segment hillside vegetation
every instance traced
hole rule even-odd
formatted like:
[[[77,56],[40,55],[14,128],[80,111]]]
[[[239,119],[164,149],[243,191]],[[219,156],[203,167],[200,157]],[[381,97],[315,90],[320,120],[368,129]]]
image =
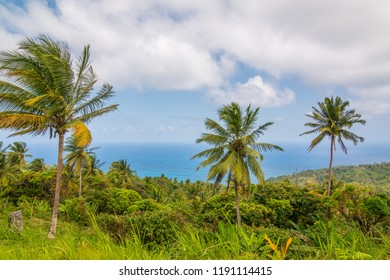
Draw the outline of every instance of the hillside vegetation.
[[[333,168],[334,179],[336,182],[341,181],[347,183],[353,183],[353,182],[373,187],[379,191],[383,191],[390,192],[390,162],[381,162],[383,163],[365,164],[353,166],[338,166]],[[328,169],[324,168],[323,169],[311,170],[307,170],[293,174],[276,177],[268,179],[269,182],[275,182],[287,180],[299,185],[309,184],[311,183],[316,184],[320,184],[328,180],[327,179]]]
[[[0,259],[298,259],[390,259],[390,236],[389,232],[390,202],[389,194],[362,184],[338,182],[333,188],[331,199],[325,196],[326,185],[313,182],[297,185],[292,181],[282,180],[260,184],[252,184],[251,188],[239,194],[241,199],[242,227],[238,227],[233,190],[227,190],[224,182],[216,187],[209,183],[171,180],[163,176],[140,178],[124,160],[113,162],[108,172],[103,172],[96,168],[91,173],[82,172],[82,196],[79,197],[79,175],[68,167],[63,171],[64,187],[61,194],[59,221],[59,231],[55,240],[49,240],[46,236],[50,223],[52,198],[54,194],[56,166],[48,166],[34,159],[24,169],[14,165],[10,170],[3,169],[0,191]],[[24,221],[24,231],[20,233],[8,227],[8,214],[17,210],[22,210]],[[328,205],[332,206],[333,220],[325,219],[325,210]]]

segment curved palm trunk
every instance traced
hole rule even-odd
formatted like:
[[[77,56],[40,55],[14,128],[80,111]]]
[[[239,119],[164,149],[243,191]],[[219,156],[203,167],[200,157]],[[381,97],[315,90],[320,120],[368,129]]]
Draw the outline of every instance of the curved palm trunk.
[[[57,224],[58,212],[60,195],[62,180],[63,159],[64,143],[64,134],[62,131],[60,134],[59,132],[58,153],[57,171],[56,180],[56,184],[54,198],[52,213],[51,223],[50,228],[48,234],[48,238],[50,239],[54,239],[55,237]]]
[[[241,216],[240,211],[239,198],[238,183],[234,180],[235,197],[236,203],[237,220],[237,224],[240,228],[241,226]]]
[[[332,176],[332,167],[333,157],[334,141],[334,136],[332,136],[331,139],[330,157],[330,159],[328,173],[328,184],[327,191],[327,195],[329,198],[331,194]],[[330,218],[330,206],[328,206],[326,210],[326,217],[329,218]]]
[[[79,197],[83,196],[82,195],[82,171],[80,168],[79,181]]]

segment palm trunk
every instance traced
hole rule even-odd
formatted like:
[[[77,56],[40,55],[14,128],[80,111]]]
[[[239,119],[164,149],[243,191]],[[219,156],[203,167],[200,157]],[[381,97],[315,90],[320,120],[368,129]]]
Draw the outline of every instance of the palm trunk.
[[[241,216],[240,212],[239,197],[238,184],[234,179],[235,196],[236,204],[237,220],[237,224],[240,228],[241,226]]]
[[[64,134],[63,132],[59,132],[58,153],[57,170],[56,181],[56,185],[55,189],[53,206],[52,213],[51,223],[50,228],[48,234],[48,238],[50,239],[54,239],[55,237],[57,225],[58,211],[59,205],[60,195],[62,180],[63,158],[64,144]]]
[[[82,169],[80,169],[79,180],[79,197],[83,196],[82,195]]]
[[[329,199],[331,194],[332,176],[332,168],[333,156],[334,142],[334,138],[332,135],[331,140],[330,157],[329,167],[328,172],[328,180],[327,195]],[[326,217],[329,218],[330,218],[330,206],[328,206],[326,210]]]

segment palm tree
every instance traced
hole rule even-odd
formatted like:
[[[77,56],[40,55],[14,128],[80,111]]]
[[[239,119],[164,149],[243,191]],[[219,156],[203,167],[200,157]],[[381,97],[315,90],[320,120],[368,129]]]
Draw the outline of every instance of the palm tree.
[[[355,110],[346,110],[349,105],[349,101],[344,101],[339,97],[333,98],[333,96],[330,98],[326,97],[323,102],[318,102],[318,108],[312,107],[313,111],[312,114],[305,114],[314,121],[304,124],[312,129],[299,135],[314,134],[312,133],[319,134],[312,141],[308,149],[310,151],[315,147],[326,137],[330,138],[330,158],[328,170],[328,177],[327,196],[329,197],[331,193],[333,153],[336,149],[336,139],[344,153],[347,154],[347,148],[344,143],[343,139],[350,141],[355,145],[359,142],[363,142],[364,138],[353,133],[348,130],[355,124],[358,123],[365,125],[366,121],[362,119],[360,114],[355,113]],[[330,209],[328,206],[327,211],[327,217],[330,218]]]
[[[268,122],[257,127],[258,116],[260,108],[252,109],[250,104],[244,112],[236,102],[229,105],[223,106],[218,112],[219,118],[222,122],[222,125],[211,119],[207,118],[205,122],[206,129],[212,131],[212,133],[205,133],[195,142],[200,143],[204,142],[209,144],[213,147],[194,155],[192,159],[203,157],[208,158],[199,164],[198,168],[210,166],[207,180],[215,180],[215,185],[219,184],[226,175],[228,179],[228,185],[231,180],[234,184],[236,205],[237,219],[238,226],[241,226],[241,219],[239,201],[239,187],[250,186],[251,182],[250,173],[254,175],[260,183],[264,181],[264,175],[260,163],[263,159],[262,151],[270,151],[275,150],[284,151],[278,146],[267,143],[258,143],[256,141],[259,136],[264,134],[264,131],[274,122]]]
[[[98,148],[91,148],[87,149],[87,147],[82,147],[78,146],[74,138],[70,137],[66,141],[64,150],[69,153],[65,156],[65,160],[66,164],[70,166],[75,172],[79,174],[79,197],[83,196],[82,195],[82,173],[83,167],[86,168],[86,172],[89,173],[92,167],[92,155],[94,155],[93,149],[94,150]]]
[[[35,136],[49,134],[51,139],[58,136],[58,156],[56,182],[53,205],[53,210],[50,228],[48,234],[48,238],[54,238],[56,233],[58,210],[62,180],[63,156],[65,136],[70,130],[79,147],[86,147],[92,142],[92,137],[87,125],[94,118],[116,110],[117,104],[106,106],[105,102],[113,96],[112,85],[104,84],[98,92],[92,96],[97,79],[89,61],[90,55],[90,46],[85,46],[82,53],[76,63],[73,59],[68,46],[65,42],[57,42],[44,35],[40,35],[37,39],[29,38],[21,41],[17,51],[0,52],[0,73],[7,79],[0,82],[0,128],[9,130],[13,132],[10,136],[29,134]]]
[[[9,147],[8,158],[9,160],[12,165],[17,165],[21,168],[23,168],[26,166],[26,162],[25,158],[27,157],[31,157],[31,155],[26,153],[29,151],[25,142],[15,142]]]
[[[105,164],[105,162],[101,162],[96,156],[96,154],[92,154],[90,155],[91,161],[91,169],[90,174],[92,175],[103,174],[103,171],[101,169]]]
[[[108,177],[115,185],[123,187],[127,187],[130,183],[131,185],[132,183],[131,175],[135,174],[135,171],[131,170],[130,164],[126,160],[122,159],[111,163],[108,173]]]
[[[8,159],[7,161],[8,153],[7,155],[7,150],[9,147],[9,145],[3,148],[3,143],[4,142],[0,141],[0,197],[8,191],[10,183],[15,179],[15,174],[17,171],[15,167],[15,166],[10,165]]]
[[[37,172],[38,172],[42,171],[46,169],[46,165],[43,158],[36,158],[30,162],[27,168],[32,171]]]

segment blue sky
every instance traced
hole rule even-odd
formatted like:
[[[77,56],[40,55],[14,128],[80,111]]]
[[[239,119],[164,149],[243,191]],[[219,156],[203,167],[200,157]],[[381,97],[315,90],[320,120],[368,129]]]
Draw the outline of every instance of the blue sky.
[[[113,101],[120,104],[119,111],[93,121],[90,126],[96,143],[111,142],[169,142],[192,143],[205,131],[203,123],[206,117],[217,119],[217,108],[232,101],[261,108],[260,123],[276,122],[259,141],[277,143],[292,142],[310,142],[312,136],[298,137],[306,129],[303,124],[309,120],[304,115],[327,96],[338,95],[347,100],[367,121],[366,126],[357,126],[352,129],[371,143],[383,142],[390,144],[390,135],[388,131],[390,102],[390,1],[338,0],[321,1],[299,0],[252,1],[248,0],[185,1],[177,0],[124,1],[118,0],[34,0],[18,1],[0,0],[0,50],[16,49],[18,42],[27,36],[32,37],[42,33],[67,42],[77,57],[85,44],[90,44],[94,69],[102,83],[107,82],[113,85],[116,93]],[[5,139],[9,132],[0,130],[0,139],[7,142],[19,140],[41,142],[50,141],[49,137]]]

